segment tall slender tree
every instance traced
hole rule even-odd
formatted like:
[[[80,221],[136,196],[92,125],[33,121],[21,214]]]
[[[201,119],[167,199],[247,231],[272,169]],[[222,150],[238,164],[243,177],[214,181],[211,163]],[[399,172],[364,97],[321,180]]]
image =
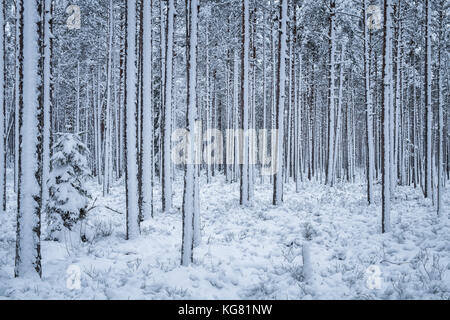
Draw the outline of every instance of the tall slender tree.
[[[53,89],[52,80],[52,70],[51,66],[52,62],[52,37],[51,33],[52,27],[52,0],[45,0],[43,13],[44,33],[44,58],[43,73],[44,77],[43,82],[44,121],[43,134],[43,154],[42,185],[42,208],[45,208],[49,196],[48,191],[47,182],[49,178],[52,135],[52,108],[51,104],[52,98],[52,87]]]
[[[438,90],[438,166],[437,209],[437,214],[440,216],[443,212],[443,201],[444,175],[444,148],[445,144],[444,135],[444,116],[443,107],[444,109],[443,76],[443,48],[445,44],[444,35],[444,5],[445,1],[441,0],[439,8],[439,28],[438,35],[439,41],[437,74]]]
[[[334,173],[334,163],[333,165],[334,157],[335,129],[335,83],[336,79],[335,70],[335,62],[336,40],[336,21],[336,0],[330,0],[329,35],[329,85],[328,108],[328,153],[326,177],[326,184],[332,185],[333,181]]]
[[[370,77],[370,62],[371,56],[370,52],[369,33],[369,27],[367,18],[368,12],[368,0],[363,0],[363,17],[364,39],[364,63],[365,85],[366,120],[367,155],[367,167],[366,171],[367,181],[367,200],[370,205],[373,201],[373,190],[374,170],[375,160],[373,130],[373,104]]]
[[[112,61],[113,41],[114,19],[113,8],[113,4],[112,0],[110,0],[109,17],[108,45],[107,75],[106,88],[106,110],[104,122],[104,138],[105,140],[104,145],[105,145],[104,152],[104,161],[103,159],[104,167],[103,190],[103,196],[109,195],[110,183],[111,179],[112,149],[112,143],[111,138],[112,130],[111,126],[112,126],[111,120],[112,98],[111,88],[112,84]]]
[[[139,200],[138,189],[138,165],[137,142],[137,65],[136,38],[136,0],[127,0],[127,26],[126,49],[126,89],[125,93],[126,97],[125,141],[126,163],[126,200],[127,204],[126,231],[126,235],[127,239],[133,239],[138,237],[140,233],[139,206],[138,205]]]
[[[425,0],[425,72],[424,94],[425,100],[425,135],[424,139],[425,159],[425,179],[424,194],[426,198],[432,198],[432,122],[433,118],[432,103],[432,74],[431,29],[431,15],[430,0]]]
[[[273,196],[273,205],[280,205],[283,201],[283,164],[284,148],[283,144],[284,134],[284,121],[285,99],[286,91],[285,93],[287,45],[287,25],[288,15],[287,4],[288,0],[281,0],[280,7],[279,39],[278,48],[278,69],[276,89],[277,98],[276,109],[276,120],[277,138],[276,143],[275,168]]]
[[[193,262],[194,235],[199,231],[194,229],[200,226],[195,223],[195,215],[198,214],[196,208],[196,199],[198,190],[195,185],[196,174],[195,153],[196,146],[195,131],[195,122],[197,115],[197,108],[196,104],[197,100],[197,38],[198,4],[198,0],[186,0],[187,29],[186,33],[187,53],[187,112],[186,120],[187,128],[187,154],[185,166],[184,191],[183,198],[183,228],[181,258],[181,265],[186,266]]]
[[[173,61],[174,31],[175,9],[175,4],[174,0],[168,0],[167,20],[166,37],[165,79],[165,83],[164,87],[165,91],[164,104],[162,141],[163,146],[162,151],[162,211],[169,211],[172,207],[172,174],[171,151],[172,116],[172,93]]]
[[[249,200],[249,137],[248,133],[249,117],[249,61],[250,39],[250,23],[249,4],[249,0],[242,0],[242,40],[241,63],[241,100],[240,104],[241,112],[241,132],[242,138],[240,139],[242,142],[241,147],[240,172],[241,176],[240,185],[240,204],[246,206],[250,205]]]
[[[143,101],[142,120],[141,153],[142,181],[142,208],[144,217],[153,216],[153,157],[153,118],[152,79],[152,0],[144,1],[143,11]]]
[[[42,84],[43,78],[41,52],[42,54],[43,31],[40,11],[43,7],[42,0],[31,0],[23,2],[19,8],[20,16],[19,24],[21,31],[19,51],[20,84],[19,89],[19,139],[20,143],[19,156],[19,164],[17,216],[17,226],[15,272],[15,277],[42,276],[40,241],[41,212],[42,200],[42,143],[44,115],[42,103],[43,99],[42,92]]]
[[[18,191],[19,163],[19,148],[20,144],[19,139],[19,110],[20,92],[19,88],[20,84],[20,63],[19,59],[20,55],[20,42],[21,24],[20,26],[21,16],[22,0],[16,0],[15,5],[15,95],[14,99],[15,103],[14,116],[14,177],[14,189],[17,195]]]
[[[390,180],[391,166],[390,155],[391,151],[390,142],[390,118],[391,114],[390,111],[392,107],[391,103],[392,87],[392,70],[390,66],[392,62],[392,4],[391,0],[384,0],[384,23],[383,46],[383,70],[382,74],[383,78],[382,95],[382,108],[381,115],[382,129],[381,133],[382,147],[381,153],[382,161],[382,233],[389,232],[390,230],[390,214],[391,184]]]
[[[0,200],[0,211],[3,212],[6,210],[6,195],[3,191],[6,184],[6,146],[5,148],[6,142],[5,124],[6,120],[6,100],[5,96],[6,86],[5,82],[6,74],[6,66],[5,62],[6,58],[5,43],[6,43],[4,34],[5,26],[4,20],[6,10],[4,5],[3,0],[0,0],[0,59],[0,72],[4,73],[0,77],[0,187],[1,191]]]

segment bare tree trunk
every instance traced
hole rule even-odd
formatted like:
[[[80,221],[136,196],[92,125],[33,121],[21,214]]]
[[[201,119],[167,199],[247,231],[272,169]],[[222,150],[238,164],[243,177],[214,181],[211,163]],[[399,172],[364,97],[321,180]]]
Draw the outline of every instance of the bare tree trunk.
[[[15,7],[15,68],[15,109],[14,116],[15,114],[14,137],[14,188],[16,195],[18,192],[19,162],[19,150],[20,146],[19,135],[19,113],[20,91],[20,63],[19,58],[21,47],[20,49],[21,26],[20,24],[21,20],[21,11],[23,0],[16,0]]]
[[[424,194],[426,198],[432,198],[432,127],[432,121],[433,117],[432,106],[432,79],[431,46],[431,14],[430,1],[426,0],[425,11],[426,18],[425,27],[426,46],[425,63],[425,89],[424,87],[425,95],[425,135],[424,139],[425,149],[425,187]]]
[[[443,96],[442,61],[442,49],[445,44],[444,37],[444,2],[445,1],[441,0],[440,6],[439,17],[440,24],[439,25],[439,34],[438,67],[437,73],[438,79],[438,174],[437,207],[437,213],[439,216],[443,215],[442,204],[443,200],[444,178],[443,170],[444,162],[443,156],[444,146],[444,117],[443,113],[444,101]]]
[[[197,109],[196,105],[197,97],[197,83],[196,79],[197,75],[196,69],[197,49],[197,28],[198,6],[197,0],[186,0],[187,28],[186,38],[188,46],[187,51],[188,55],[187,60],[187,75],[188,79],[187,88],[187,116],[186,120],[187,124],[188,134],[187,154],[185,168],[184,190],[183,199],[183,232],[182,239],[181,262],[182,266],[189,266],[193,261],[193,250],[196,230],[193,229],[200,226],[195,222],[196,208],[196,191],[198,191],[195,181],[198,176],[195,167],[195,119],[197,116]]]
[[[143,14],[143,99],[142,122],[141,151],[142,187],[142,209],[144,217],[153,217],[153,135],[153,111],[152,88],[152,0],[144,1]]]
[[[113,9],[113,5],[112,0],[110,0],[109,25],[109,38],[108,51],[107,74],[107,79],[106,83],[107,85],[106,92],[107,90],[106,101],[106,111],[104,123],[104,136],[105,140],[104,163],[104,168],[103,191],[103,196],[109,194],[110,183],[111,153],[112,152],[111,145],[111,85],[112,69],[113,31],[114,24]]]
[[[42,17],[41,11],[43,6],[41,0],[27,0],[19,7],[20,27],[19,66],[20,70],[19,103],[20,112],[19,127],[20,141],[17,222],[16,252],[15,265],[15,277],[27,277],[42,276],[40,244],[42,177],[42,146],[43,124],[43,90],[41,82],[43,78],[42,69],[42,53],[43,31],[42,24],[37,23]]]
[[[164,104],[163,125],[162,144],[163,142],[162,155],[162,209],[164,212],[170,210],[172,207],[172,176],[171,153],[172,112],[172,85],[173,63],[174,24],[175,14],[175,5],[174,0],[169,0],[168,5],[166,39],[167,39],[165,65],[166,66],[165,73],[165,93]]]
[[[0,0],[0,60],[0,72],[3,72],[0,75],[0,186],[2,193],[0,196],[0,212],[6,212],[6,194],[2,191],[5,189],[6,183],[6,138],[5,126],[6,120],[6,95],[5,97],[6,89],[6,66],[5,62],[6,54],[5,46],[6,42],[4,34],[4,30],[5,12],[6,12],[3,0]]]
[[[242,43],[241,66],[241,131],[242,137],[240,140],[242,141],[240,166],[241,168],[240,195],[240,204],[246,206],[250,205],[249,200],[249,172],[249,142],[248,129],[249,117],[248,113],[249,105],[249,56],[250,40],[249,29],[250,25],[249,16],[249,0],[242,0]]]
[[[384,0],[384,28],[383,61],[383,81],[382,94],[383,98],[382,103],[382,133],[381,138],[383,147],[381,151],[382,157],[382,233],[389,232],[390,230],[390,212],[391,184],[390,179],[391,167],[390,154],[391,150],[390,145],[390,109],[392,108],[390,95],[392,94],[392,75],[390,66],[392,59],[392,17],[391,19],[392,11],[391,0]]]
[[[334,172],[333,171],[334,166],[333,163],[334,156],[335,130],[335,66],[336,34],[335,26],[336,12],[336,5],[335,0],[330,0],[330,17],[329,40],[330,51],[329,52],[329,60],[330,64],[329,66],[330,70],[329,75],[329,84],[328,111],[329,115],[328,120],[328,156],[326,176],[326,184],[332,185],[333,183]]]
[[[126,97],[125,139],[126,169],[126,191],[127,213],[126,219],[127,223],[126,236],[129,240],[137,238],[140,233],[140,226],[138,202],[139,202],[138,185],[138,160],[137,147],[138,143],[137,138],[137,84],[136,79],[137,75],[136,30],[136,0],[129,0],[127,3],[127,27],[126,50],[126,89],[125,93]]]
[[[287,12],[287,0],[283,0],[280,4],[280,22],[278,52],[279,50],[278,65],[277,88],[277,108],[276,112],[277,134],[275,162],[275,169],[273,197],[273,205],[280,205],[283,201],[283,157],[284,153],[283,142],[284,132],[283,134],[284,124],[285,96],[286,64],[286,52],[287,48],[286,39],[288,13]]]
[[[373,202],[373,187],[375,158],[374,153],[373,123],[373,111],[372,94],[370,80],[370,62],[371,56],[370,49],[369,36],[369,32],[367,22],[367,0],[364,0],[363,24],[364,30],[364,61],[365,83],[365,92],[366,114],[366,121],[367,151],[367,173],[366,171],[367,179],[367,197],[369,205]]]

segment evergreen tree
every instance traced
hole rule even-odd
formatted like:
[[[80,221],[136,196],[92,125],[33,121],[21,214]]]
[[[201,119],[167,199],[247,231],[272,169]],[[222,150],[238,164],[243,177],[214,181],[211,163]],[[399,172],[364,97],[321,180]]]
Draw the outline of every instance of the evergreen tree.
[[[89,152],[84,143],[82,143],[77,135],[69,133],[65,133],[60,135],[53,148],[53,155],[51,159],[51,170],[48,182],[49,190],[49,200],[46,209],[47,217],[48,233],[47,237],[51,239],[61,240],[61,232],[65,228],[71,231],[75,231],[78,223],[86,217],[88,204],[91,197],[85,185],[86,181],[90,174],[88,162]]]

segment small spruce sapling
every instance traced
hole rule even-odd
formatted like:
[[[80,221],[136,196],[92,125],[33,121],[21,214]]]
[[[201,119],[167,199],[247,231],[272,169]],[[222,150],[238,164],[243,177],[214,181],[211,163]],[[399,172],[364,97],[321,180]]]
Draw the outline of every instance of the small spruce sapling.
[[[49,200],[46,207],[47,219],[47,238],[54,240],[62,240],[64,231],[75,232],[79,231],[80,223],[86,216],[88,209],[88,204],[91,197],[85,186],[85,182],[90,175],[90,170],[88,165],[89,151],[76,134],[67,133],[59,134],[57,141],[53,147],[53,155],[51,158],[51,170],[48,182],[49,192]]]

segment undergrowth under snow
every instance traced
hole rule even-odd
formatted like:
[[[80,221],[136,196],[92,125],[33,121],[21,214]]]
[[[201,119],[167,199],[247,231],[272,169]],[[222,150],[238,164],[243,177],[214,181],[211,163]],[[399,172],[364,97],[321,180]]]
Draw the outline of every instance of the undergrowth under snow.
[[[174,183],[174,210],[166,214],[161,213],[159,188],[155,190],[155,217],[142,223],[140,237],[132,242],[125,239],[125,200],[123,184],[119,183],[112,188],[110,197],[101,198],[101,188],[92,181],[88,187],[97,199],[97,207],[89,213],[87,222],[95,231],[95,237],[82,245],[42,241],[42,280],[33,281],[13,278],[15,247],[15,195],[9,185],[7,213],[0,216],[0,299],[450,299],[450,188],[444,192],[445,218],[438,220],[431,201],[424,200],[420,190],[409,187],[398,187],[392,203],[392,231],[384,236],[380,232],[380,199],[375,205],[367,206],[364,184],[339,184],[332,188],[313,182],[305,182],[299,193],[295,193],[295,185],[285,185],[284,204],[278,207],[271,206],[272,193],[271,184],[256,185],[254,207],[244,208],[239,206],[239,184],[227,184],[221,176],[208,185],[201,180],[201,209],[202,243],[194,252],[194,264],[189,267],[180,267],[182,178]],[[81,289],[69,289],[66,284],[68,267],[77,265],[81,271]],[[307,242],[310,253],[311,278],[304,279],[302,249]],[[369,280],[374,271],[379,280],[374,287]]]

